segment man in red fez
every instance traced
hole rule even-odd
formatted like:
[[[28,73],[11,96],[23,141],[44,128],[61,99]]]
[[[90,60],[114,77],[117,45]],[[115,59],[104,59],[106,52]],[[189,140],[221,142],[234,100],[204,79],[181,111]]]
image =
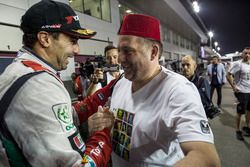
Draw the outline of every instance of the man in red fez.
[[[79,18],[70,6],[61,2],[49,0],[42,0],[30,7],[22,17],[20,27],[23,32],[23,47],[19,50],[16,59],[5,70],[0,76],[1,80],[0,89],[0,167],[11,167],[73,167],[106,167],[112,153],[110,138],[110,131],[112,126],[113,114],[106,109],[97,106],[106,101],[105,95],[109,96],[109,88],[104,89],[107,91],[97,92],[96,96],[85,98],[80,109],[78,103],[73,110],[70,97],[65,87],[58,74],[62,70],[66,69],[70,58],[79,53],[80,49],[77,39],[88,39],[94,36],[97,32],[81,27]],[[78,129],[78,123],[83,123],[95,112],[97,112],[91,125],[96,125],[92,129],[91,134],[84,143]],[[78,116],[74,110],[79,111]]]
[[[139,14],[131,14],[124,17],[122,24],[118,33],[119,37],[118,46],[119,56],[119,60],[124,71],[124,77],[118,81],[113,90],[110,107],[115,113],[115,123],[114,123],[112,144],[113,152],[112,157],[113,167],[132,167],[150,166],[179,167],[183,166],[188,167],[220,167],[220,161],[214,145],[214,138],[204,111],[199,94],[195,86],[184,77],[159,65],[159,59],[163,50],[160,36],[160,21],[153,17]]]

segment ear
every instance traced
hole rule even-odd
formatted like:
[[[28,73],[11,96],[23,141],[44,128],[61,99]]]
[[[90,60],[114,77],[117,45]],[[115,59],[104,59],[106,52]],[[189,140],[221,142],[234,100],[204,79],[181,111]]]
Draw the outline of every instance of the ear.
[[[151,60],[154,60],[156,57],[158,62],[158,56],[159,58],[158,54],[159,56],[159,46],[157,44],[153,44],[152,47]]]
[[[49,33],[44,31],[40,31],[39,33],[38,31],[37,37],[39,42],[42,47],[47,48],[50,44],[50,42]]]
[[[194,66],[194,70],[198,69],[197,68],[197,64],[195,62]]]

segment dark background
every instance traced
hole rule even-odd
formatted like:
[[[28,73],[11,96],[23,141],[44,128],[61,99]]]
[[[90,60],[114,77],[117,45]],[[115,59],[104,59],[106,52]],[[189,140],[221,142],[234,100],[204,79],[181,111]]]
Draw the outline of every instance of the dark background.
[[[237,51],[241,52],[245,46],[250,46],[250,0],[198,0],[200,8],[200,12],[198,14],[206,26],[208,30],[213,31],[214,35],[213,40],[218,42],[221,49],[219,52],[222,55],[229,53],[233,53]]]

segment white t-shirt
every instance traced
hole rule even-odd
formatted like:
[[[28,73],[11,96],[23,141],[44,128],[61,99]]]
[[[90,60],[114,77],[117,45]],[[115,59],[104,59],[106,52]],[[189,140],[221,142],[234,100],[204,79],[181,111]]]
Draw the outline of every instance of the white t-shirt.
[[[250,64],[245,63],[241,60],[232,64],[232,65],[228,72],[234,75],[236,83],[236,88],[239,89],[240,92],[245,93],[250,93]]]
[[[200,98],[200,96],[195,86],[184,77],[162,67],[162,71],[146,85],[134,93],[131,90],[132,82],[124,78],[119,81],[114,88],[111,100],[111,108],[115,113],[116,117],[113,132],[112,142],[113,146],[113,151],[112,155],[113,167],[140,167],[148,166],[152,167],[157,166],[172,166],[178,161],[184,157],[183,153],[180,147],[179,143],[189,141],[201,141],[213,143],[213,135],[208,123]]]

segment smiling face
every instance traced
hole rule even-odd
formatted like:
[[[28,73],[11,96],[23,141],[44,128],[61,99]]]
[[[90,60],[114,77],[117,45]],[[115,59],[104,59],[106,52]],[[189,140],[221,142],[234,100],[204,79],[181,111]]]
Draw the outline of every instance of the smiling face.
[[[139,82],[147,79],[154,69],[155,65],[151,59],[151,52],[152,48],[144,43],[139,39],[140,37],[126,35],[122,35],[120,36],[119,37],[118,47],[119,55],[119,59],[118,57],[119,62],[123,68],[125,76],[128,80],[133,81],[139,81]]]
[[[194,60],[193,60],[191,56],[184,56],[181,61],[183,75],[187,78],[190,79],[194,74],[197,66]]]
[[[78,39],[74,38],[63,33],[60,33],[58,37],[58,39],[56,39],[52,37],[50,46],[48,50],[49,57],[49,61],[48,62],[54,66],[57,70],[64,70],[66,69],[69,62],[69,60],[68,59],[79,53],[79,50]]]

